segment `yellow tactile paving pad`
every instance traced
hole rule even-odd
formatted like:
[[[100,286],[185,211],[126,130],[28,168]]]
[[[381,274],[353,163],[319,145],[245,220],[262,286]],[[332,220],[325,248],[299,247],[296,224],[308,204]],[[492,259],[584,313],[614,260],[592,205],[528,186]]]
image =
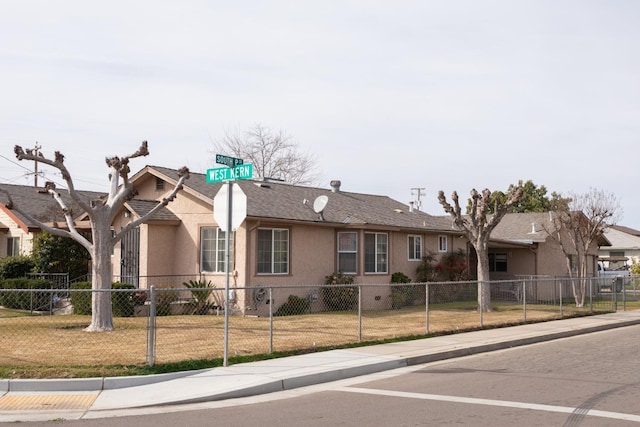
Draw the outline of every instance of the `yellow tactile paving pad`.
[[[82,409],[88,409],[95,400],[98,394],[8,394],[0,398],[0,410],[59,410]]]

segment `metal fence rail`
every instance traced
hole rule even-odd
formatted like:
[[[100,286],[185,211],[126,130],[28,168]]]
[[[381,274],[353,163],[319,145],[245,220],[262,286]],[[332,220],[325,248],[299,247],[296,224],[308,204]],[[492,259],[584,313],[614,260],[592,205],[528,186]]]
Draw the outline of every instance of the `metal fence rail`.
[[[640,308],[640,276],[634,276],[617,293],[615,287],[595,278],[579,280],[564,278],[523,277],[508,281],[490,282],[493,311],[481,313],[477,309],[477,282],[456,282],[365,285],[266,286],[259,288],[234,288],[229,303],[228,356],[262,354],[295,350],[308,350],[411,336],[419,336],[545,320],[589,313]],[[83,331],[90,323],[92,290],[70,289],[66,302],[73,308],[62,315],[48,315],[59,311],[46,309],[61,302],[58,289],[0,289],[0,366],[137,365],[223,358],[225,337],[224,317],[224,289],[154,287],[150,289],[120,289],[110,290],[115,332],[91,333]],[[582,308],[576,305],[575,289],[586,291]],[[180,277],[176,283],[184,283],[187,279]]]

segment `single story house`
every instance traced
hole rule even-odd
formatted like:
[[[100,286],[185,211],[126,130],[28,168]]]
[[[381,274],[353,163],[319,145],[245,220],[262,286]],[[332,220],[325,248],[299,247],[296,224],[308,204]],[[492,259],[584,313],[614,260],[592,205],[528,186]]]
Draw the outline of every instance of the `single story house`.
[[[15,206],[16,205],[36,219],[46,224],[62,228],[67,227],[62,210],[56,201],[42,188],[30,186],[7,184],[0,184],[0,258],[11,256],[27,255],[31,253],[33,246],[33,236],[42,231],[38,223],[34,222],[16,210],[10,209],[7,205],[9,195]],[[78,219],[83,213],[70,198],[66,190],[61,190],[60,194],[65,203],[74,211]],[[101,199],[103,193],[81,191],[81,194],[89,200]],[[78,229],[90,232],[89,223],[77,222]]]
[[[600,247],[598,253],[601,260],[621,260],[616,262],[612,261],[605,261],[605,268],[610,269],[617,269],[640,262],[640,231],[627,227],[615,225],[606,229],[604,234],[611,245]]]
[[[389,284],[392,273],[401,272],[414,279],[422,258],[427,252],[444,253],[467,249],[466,241],[448,218],[429,215],[384,196],[345,192],[337,181],[328,189],[300,186],[266,180],[238,180],[233,183],[246,195],[246,218],[232,234],[231,267],[232,287],[260,290],[271,285],[292,286],[324,284],[325,277],[338,273],[353,276],[355,284]],[[139,277],[139,286],[159,285],[171,276],[185,276],[197,273],[220,288],[225,286],[225,232],[220,229],[214,218],[214,197],[224,184],[207,183],[205,174],[192,173],[178,197],[127,237],[114,253],[114,275],[124,277]],[[128,222],[145,214],[171,191],[178,178],[175,170],[154,166],[147,166],[130,178],[139,192],[136,198],[124,204],[126,209],[114,221],[116,231]],[[242,307],[259,310],[252,295],[238,294]],[[382,304],[384,299],[376,295],[362,295],[368,307]],[[280,295],[275,300],[284,301],[288,295]]]

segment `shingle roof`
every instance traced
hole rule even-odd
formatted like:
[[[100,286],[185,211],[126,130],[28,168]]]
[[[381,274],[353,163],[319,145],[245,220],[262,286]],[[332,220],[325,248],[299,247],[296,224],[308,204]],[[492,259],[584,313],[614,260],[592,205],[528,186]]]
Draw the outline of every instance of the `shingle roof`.
[[[284,220],[353,225],[364,225],[430,231],[455,232],[450,218],[445,216],[433,216],[421,211],[410,212],[408,206],[385,196],[373,195],[341,191],[335,192],[329,189],[294,185],[278,182],[251,180],[237,180],[234,185],[239,185],[247,197],[247,217],[270,218],[277,220]],[[212,203],[216,193],[224,183],[206,183],[206,175],[192,172],[189,179],[185,182],[185,187],[205,197]],[[154,166],[147,166],[152,170],[175,183],[178,179],[176,170]],[[313,209],[314,200],[320,196],[326,196],[328,201],[321,218]]]
[[[146,214],[159,204],[159,202],[154,200],[145,200],[133,199],[126,202],[125,205],[128,209],[140,217]],[[178,217],[165,207],[162,207],[155,213],[153,215],[149,220],[162,221],[180,221],[179,217]]]
[[[621,250],[640,250],[640,236],[628,233],[624,230],[633,230],[626,227],[615,226],[605,230],[605,236],[611,242],[611,247],[606,249],[610,251]]]
[[[15,206],[25,211],[35,218],[43,222],[59,222],[64,221],[64,216],[60,207],[56,201],[46,192],[41,188],[0,183],[0,201],[4,206],[8,202],[7,195],[5,192],[9,194]],[[72,210],[74,219],[78,217],[83,213],[79,207],[73,202],[66,189],[59,189],[60,196],[64,201]],[[30,228],[39,228],[35,222],[30,221],[23,215],[16,210],[10,211],[24,224]],[[81,191],[79,193],[88,201],[98,199],[105,194],[102,193]]]
[[[523,243],[544,242],[549,235],[545,229],[552,229],[552,225],[550,221],[549,213],[510,213],[505,215],[491,233],[491,240],[505,240]]]

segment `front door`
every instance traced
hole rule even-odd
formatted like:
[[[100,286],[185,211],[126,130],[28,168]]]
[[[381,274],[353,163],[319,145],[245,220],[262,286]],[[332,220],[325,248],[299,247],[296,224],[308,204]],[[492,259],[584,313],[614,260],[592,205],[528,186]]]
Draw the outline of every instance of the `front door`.
[[[139,258],[140,236],[140,229],[137,227],[128,232],[121,240],[121,282],[134,285],[136,288],[139,287]]]

